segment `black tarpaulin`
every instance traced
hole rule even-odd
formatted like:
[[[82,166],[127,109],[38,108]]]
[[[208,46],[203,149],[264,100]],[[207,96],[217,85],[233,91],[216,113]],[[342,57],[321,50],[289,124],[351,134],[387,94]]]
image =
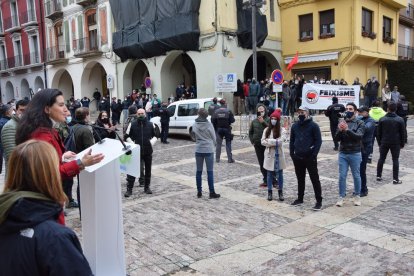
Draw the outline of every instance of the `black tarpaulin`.
[[[125,0],[121,1],[117,0],[110,0],[110,2],[117,32],[113,33],[113,50],[122,60],[148,58],[164,54],[168,51],[173,50],[199,50],[199,39],[200,33],[198,21],[199,17],[200,0]]]
[[[252,8],[243,9],[242,0],[236,0],[237,8],[237,17],[238,29],[237,31],[238,43],[240,47],[248,49],[252,49]],[[261,15],[257,10],[256,15],[256,37],[257,47],[261,47],[263,44],[268,34],[266,15]]]

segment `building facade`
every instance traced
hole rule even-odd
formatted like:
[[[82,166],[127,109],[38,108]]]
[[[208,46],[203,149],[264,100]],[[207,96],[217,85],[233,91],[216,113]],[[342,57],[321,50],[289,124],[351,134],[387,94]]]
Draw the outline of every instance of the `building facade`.
[[[200,51],[187,51],[187,52],[175,50],[169,52],[165,55],[141,60],[128,60],[124,62],[117,62],[117,80],[115,84],[120,97],[126,95],[136,88],[140,88],[146,77],[150,77],[152,81],[151,93],[155,93],[162,96],[163,101],[175,94],[175,90],[178,84],[184,83],[185,86],[196,86],[198,98],[219,96],[215,91],[214,79],[217,74],[224,73],[236,73],[239,79],[243,80],[252,77],[252,50],[241,48],[238,43],[236,34],[238,27],[236,1],[232,0],[211,1],[207,0],[202,0],[199,12],[200,44]],[[277,1],[271,0],[261,9],[267,20],[268,35],[262,47],[258,49],[258,80],[270,78],[271,72],[282,65],[280,15]],[[232,98],[230,94],[223,95],[230,100]]]
[[[107,76],[116,76],[116,70],[115,61],[105,54],[112,42],[111,32],[112,28],[111,12],[109,2],[104,0],[46,0],[44,4],[45,9],[47,46],[46,51],[46,57],[48,76],[48,83],[50,87],[57,88],[63,92],[66,100],[73,96],[76,100],[86,96],[93,100],[92,96],[96,88],[104,96],[117,96],[117,92],[116,88],[107,89]],[[91,104],[90,109],[95,110],[96,104]]]
[[[357,76],[364,85],[367,79],[374,76],[380,81],[381,85],[385,84],[388,76],[384,64],[389,61],[398,60],[399,23],[398,25],[400,9],[407,7],[407,0],[398,0],[394,1],[388,0],[381,1],[367,0],[363,1],[353,0],[324,1],[308,0],[299,1],[287,0],[279,0],[281,12],[283,50],[284,64],[288,64],[297,52],[299,53],[299,63],[293,67],[292,73],[304,74],[306,79],[311,79],[315,76],[327,79],[343,79],[351,84]]]
[[[42,50],[45,46],[42,10],[43,4],[43,0],[6,0],[0,2],[0,66],[1,88],[1,102],[7,102],[13,99],[22,99],[26,97],[30,98],[34,92],[45,87],[44,55]]]
[[[398,33],[399,31],[398,46],[398,56],[400,60],[414,60],[414,7],[413,0],[408,0],[408,4],[407,7],[400,10],[399,19],[399,28]]]

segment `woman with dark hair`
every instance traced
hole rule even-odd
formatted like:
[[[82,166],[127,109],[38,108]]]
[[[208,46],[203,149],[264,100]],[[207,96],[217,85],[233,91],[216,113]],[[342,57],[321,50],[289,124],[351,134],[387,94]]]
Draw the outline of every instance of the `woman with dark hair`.
[[[286,163],[284,154],[282,146],[283,139],[281,137],[281,123],[280,125],[281,109],[276,109],[270,116],[270,125],[264,130],[263,135],[261,141],[262,145],[266,147],[264,158],[264,162],[263,166],[267,171],[268,200],[271,201],[273,198],[272,194],[273,178],[274,174],[277,173],[278,185],[278,195],[280,201],[284,201],[283,190],[283,171],[286,167]]]
[[[53,129],[54,124],[65,122],[67,114],[67,109],[62,92],[56,89],[45,89],[36,93],[27,107],[25,112],[22,117],[16,132],[16,144],[20,144],[30,139],[42,140],[51,144],[55,149],[58,155],[60,161],[59,168],[62,178],[67,179],[76,175],[87,166],[90,166],[100,162],[105,157],[101,154],[92,155],[90,151],[80,159],[74,160],[76,154],[70,151],[65,152],[64,144],[57,130]]]
[[[93,275],[89,265],[82,252],[82,248],[76,235],[72,230],[64,226],[63,213],[63,204],[67,199],[62,189],[61,178],[58,168],[60,160],[56,151],[50,144],[43,141],[29,140],[17,146],[10,156],[10,165],[4,189],[4,193],[0,195],[0,266],[4,275]]]
[[[106,138],[116,139],[115,128],[115,126],[114,126],[110,123],[108,113],[105,111],[101,111],[99,114],[97,119],[94,125],[100,128],[94,128],[94,137],[96,141]]]

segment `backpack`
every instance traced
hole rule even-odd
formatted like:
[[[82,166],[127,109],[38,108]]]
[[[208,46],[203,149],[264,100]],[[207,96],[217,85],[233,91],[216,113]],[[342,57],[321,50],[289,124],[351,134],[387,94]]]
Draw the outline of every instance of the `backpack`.
[[[69,127],[69,133],[64,142],[64,146],[66,151],[71,151],[75,153],[79,153],[77,151],[76,144],[75,133],[78,128],[79,130],[79,125],[77,128],[76,125],[74,126]]]

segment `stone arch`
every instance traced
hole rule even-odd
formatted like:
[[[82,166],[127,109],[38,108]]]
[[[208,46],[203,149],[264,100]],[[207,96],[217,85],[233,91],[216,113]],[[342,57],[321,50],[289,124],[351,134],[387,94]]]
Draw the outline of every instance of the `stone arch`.
[[[263,80],[267,78],[270,78],[272,71],[276,69],[281,69],[280,65],[276,58],[272,53],[265,51],[258,51],[257,54],[257,75],[258,81]],[[246,62],[243,76],[244,80],[251,79],[253,76],[253,55],[250,55],[250,56]]]
[[[62,92],[65,99],[65,100],[69,100],[74,94],[74,89],[73,80],[70,74],[67,70],[63,69],[59,69],[61,70],[57,71],[52,80],[52,88],[54,88],[58,89]]]
[[[132,92],[133,89],[139,89],[143,83],[146,77],[150,77],[150,74],[148,68],[145,63],[141,60],[137,60],[129,62],[125,69],[123,77],[124,91],[122,91],[122,95],[124,96]]]
[[[86,65],[82,74],[81,81],[81,97],[88,96],[91,100],[93,97],[93,93],[97,87],[102,96],[110,96],[107,88],[107,84],[106,79],[107,73],[102,64],[96,61],[91,61]]]
[[[26,97],[29,99],[30,99],[30,89],[28,81],[24,78],[25,79],[22,79],[20,87],[20,98],[23,99]]]
[[[172,51],[166,58],[163,63],[161,69],[161,75],[163,79],[161,86],[162,96],[163,99],[171,96],[171,95],[175,96],[175,90],[178,84],[184,83],[185,87],[194,85],[195,86],[197,82],[196,73],[196,69],[195,64],[191,57],[186,53],[178,51]]]
[[[9,80],[6,84],[5,88],[6,92],[5,97],[5,101],[6,103],[10,101],[15,98],[14,93],[14,87],[13,85]]]
[[[34,85],[34,89],[33,92],[35,93],[40,89],[38,88],[43,89],[45,88],[44,85],[43,79],[39,76],[38,75],[35,79]]]

